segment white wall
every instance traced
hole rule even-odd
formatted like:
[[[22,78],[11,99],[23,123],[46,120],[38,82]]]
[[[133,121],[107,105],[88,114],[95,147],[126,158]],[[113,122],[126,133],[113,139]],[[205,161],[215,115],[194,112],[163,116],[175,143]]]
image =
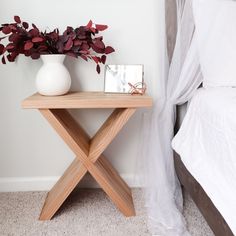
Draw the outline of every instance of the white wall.
[[[14,15],[19,15],[22,19],[34,23],[43,29],[47,28],[52,29],[56,27],[63,30],[67,25],[76,26],[86,24],[91,18],[94,22],[109,24],[109,29],[104,34],[105,42],[116,49],[116,53],[110,56],[107,63],[122,64],[145,64],[145,79],[149,87],[149,93],[153,94],[154,90],[158,91],[158,81],[160,73],[159,67],[160,63],[160,42],[163,32],[163,0],[101,0],[97,1],[91,0],[59,0],[43,0],[39,1],[25,0],[1,0],[0,17],[0,23],[11,22]],[[21,110],[21,100],[35,92],[35,76],[41,64],[40,60],[35,61],[21,56],[17,62],[4,65],[0,65],[0,115],[0,191],[35,190],[48,189],[51,185],[63,172],[75,156],[39,113],[35,110]],[[138,130],[141,124],[141,112],[139,111],[129,122],[105,152],[109,159],[124,177],[133,185],[132,178],[136,170],[138,139]],[[65,63],[72,74],[72,90],[89,90],[103,91],[103,73],[97,75],[94,64],[75,59],[67,58]],[[85,110],[81,111],[72,111],[89,133],[93,134],[111,111],[103,110]]]

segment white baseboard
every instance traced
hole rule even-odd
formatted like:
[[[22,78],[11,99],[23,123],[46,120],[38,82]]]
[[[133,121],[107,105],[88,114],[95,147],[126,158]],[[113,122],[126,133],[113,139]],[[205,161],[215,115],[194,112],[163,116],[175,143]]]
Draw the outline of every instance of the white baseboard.
[[[60,178],[57,176],[49,176],[47,177],[23,177],[15,178],[17,177],[7,178],[0,178],[0,192],[9,192],[28,191],[49,191],[58,180]],[[93,179],[90,175],[86,175],[79,185],[80,188],[99,188],[99,185]],[[141,187],[140,181],[137,180],[134,175],[130,174],[121,174],[121,176],[129,186],[134,188]]]

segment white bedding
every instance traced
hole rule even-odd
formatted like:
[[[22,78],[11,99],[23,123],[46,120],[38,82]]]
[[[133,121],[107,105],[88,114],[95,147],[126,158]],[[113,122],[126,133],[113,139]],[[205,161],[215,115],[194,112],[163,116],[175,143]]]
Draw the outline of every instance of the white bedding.
[[[189,104],[188,110],[181,127],[179,131],[172,141],[172,145],[181,158],[186,167],[193,176],[201,185],[230,227],[233,233],[236,235],[236,88],[224,88],[203,88],[199,89]]]

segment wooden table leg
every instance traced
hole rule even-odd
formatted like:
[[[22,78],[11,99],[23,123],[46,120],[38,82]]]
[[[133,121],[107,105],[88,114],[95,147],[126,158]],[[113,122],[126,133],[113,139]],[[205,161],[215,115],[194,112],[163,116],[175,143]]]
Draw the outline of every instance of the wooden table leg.
[[[135,211],[133,202],[132,195],[130,188],[128,186],[115,170],[107,160],[102,156],[96,161],[94,165],[89,168],[89,171],[91,174],[111,199],[117,207],[124,215],[128,217],[131,216],[135,216]]]
[[[47,195],[44,205],[39,218],[41,220],[46,220],[51,219],[56,212],[69,195],[87,172],[87,170],[81,162],[76,158],[58,181]]]
[[[135,215],[135,212],[130,188],[128,186],[102,154],[105,149],[118,133],[135,111],[135,109],[131,108],[127,109],[116,109],[107,120],[92,139],[91,139],[81,127],[66,110],[60,109],[40,109],[40,111],[43,115],[62,138],[76,155],[76,159],[66,171],[65,173],[48,194],[40,216],[40,220],[46,220],[51,219],[56,212],[65,200],[83,177],[88,170],[115,204],[125,216],[131,216]]]

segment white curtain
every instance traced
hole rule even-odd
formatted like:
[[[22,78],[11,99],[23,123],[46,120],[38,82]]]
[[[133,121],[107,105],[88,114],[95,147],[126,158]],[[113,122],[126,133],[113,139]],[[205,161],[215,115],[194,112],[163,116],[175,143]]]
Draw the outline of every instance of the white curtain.
[[[177,10],[177,31],[176,42],[171,63],[169,66],[168,61],[167,50],[165,50],[165,60],[164,65],[166,73],[161,79],[163,87],[162,90],[163,96],[155,102],[153,110],[151,115],[144,115],[143,127],[144,131],[141,152],[143,160],[142,167],[146,169],[146,184],[147,188],[146,197],[146,204],[148,212],[150,230],[153,235],[170,236],[178,236],[188,235],[186,230],[185,223],[182,213],[182,195],[180,186],[175,173],[173,158],[173,151],[171,147],[171,141],[174,135],[175,115],[176,104],[182,104],[189,100],[202,82],[202,77],[199,65],[196,42],[194,35],[194,23],[192,9],[191,0],[176,0]]]

